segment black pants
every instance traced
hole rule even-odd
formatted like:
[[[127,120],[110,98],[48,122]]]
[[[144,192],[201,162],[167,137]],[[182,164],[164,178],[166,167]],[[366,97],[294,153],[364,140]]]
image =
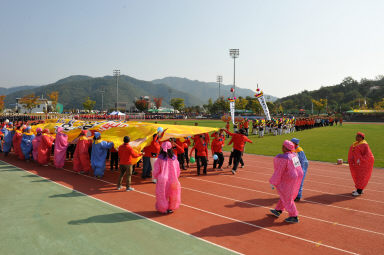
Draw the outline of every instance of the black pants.
[[[149,178],[151,177],[151,173],[152,169],[150,161],[150,157],[144,157],[142,158],[143,162],[142,177],[143,178]]]
[[[178,162],[179,160],[180,169],[185,169],[184,162],[184,153],[180,153],[182,154],[178,154],[177,156]]]
[[[189,161],[188,148],[184,148],[184,157],[187,163],[187,165],[189,165]]]
[[[197,164],[197,174],[200,175],[200,170],[201,165],[203,166],[204,167],[203,172],[205,175],[207,172],[207,158],[204,156],[197,156],[197,160],[196,158]],[[200,166],[200,162],[201,164]]]
[[[228,166],[229,164],[229,166],[232,165],[233,157],[234,157],[234,153],[233,150],[230,154]],[[240,162],[241,166],[244,166],[244,163],[242,158],[241,156]]]
[[[242,152],[238,150],[234,150],[233,152],[234,164],[232,170],[236,171],[238,167],[239,163],[242,163],[242,167],[244,164],[242,161]]]
[[[110,167],[112,171],[115,165],[115,167],[116,171],[118,168],[118,152],[111,152],[110,157],[111,155],[110,166]]]
[[[67,148],[66,155],[67,159],[73,159],[73,155],[75,150],[76,145],[74,144],[70,144]]]
[[[216,160],[214,160],[213,164],[213,168],[215,169],[217,164],[218,164],[218,168],[221,168],[223,164],[224,160],[224,157],[222,152],[215,152],[214,154],[218,156],[218,159]]]

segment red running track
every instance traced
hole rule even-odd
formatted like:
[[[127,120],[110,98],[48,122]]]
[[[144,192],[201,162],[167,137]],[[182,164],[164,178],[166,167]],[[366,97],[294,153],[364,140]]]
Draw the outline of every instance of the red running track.
[[[1,157],[2,160],[68,187],[172,227],[236,251],[247,254],[381,254],[384,247],[384,170],[374,169],[373,175],[364,195],[354,199],[350,194],[354,186],[347,166],[338,166],[328,163],[310,162],[304,189],[303,200],[297,204],[300,215],[300,224],[284,224],[285,213],[278,219],[269,215],[269,209],[273,208],[278,199],[277,193],[269,188],[268,180],[272,173],[272,157],[249,155],[244,155],[245,168],[239,169],[237,175],[232,175],[227,168],[224,172],[208,170],[208,175],[197,177],[195,167],[183,172],[180,179],[182,188],[182,206],[173,215],[161,215],[154,210],[155,198],[155,185],[148,181],[144,181],[138,176],[133,177],[134,192],[116,191],[118,173],[107,170],[102,180],[74,173],[71,169],[71,162],[66,162],[65,170],[39,166],[38,164],[20,161],[12,155],[6,158]]]

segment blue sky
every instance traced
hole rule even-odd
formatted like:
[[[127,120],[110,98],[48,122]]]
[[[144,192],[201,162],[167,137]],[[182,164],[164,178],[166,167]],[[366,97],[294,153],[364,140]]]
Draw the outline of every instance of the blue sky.
[[[150,80],[171,76],[184,77],[194,80],[215,81],[218,74],[223,75],[224,84],[233,84],[233,62],[228,53],[229,48],[240,48],[240,56],[236,63],[236,85],[255,90],[257,83],[264,89],[265,93],[280,97],[339,83],[344,77],[351,76],[356,79],[366,78],[373,79],[378,75],[384,74],[384,35],[382,28],[384,21],[384,1],[378,0],[281,0],[259,1],[169,0],[157,1],[141,0],[133,1],[103,0],[30,1],[0,0],[0,86],[9,87],[21,85],[47,84],[70,75],[79,74],[97,77],[112,74],[112,69],[119,68],[121,73],[143,80]]]

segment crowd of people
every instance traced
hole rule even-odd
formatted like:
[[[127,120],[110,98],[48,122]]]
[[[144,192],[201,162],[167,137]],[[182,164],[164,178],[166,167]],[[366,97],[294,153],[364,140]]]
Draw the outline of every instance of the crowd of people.
[[[86,130],[82,130],[77,138],[72,141],[68,141],[68,137],[61,127],[57,128],[55,136],[51,135],[48,129],[37,128],[35,134],[31,132],[31,125],[14,125],[10,120],[3,120],[0,136],[2,140],[1,149],[6,157],[13,150],[14,154],[21,160],[34,161],[43,166],[48,166],[53,152],[53,165],[57,168],[63,168],[66,158],[72,156],[74,171],[81,174],[92,174],[97,178],[103,178],[107,159],[110,158],[110,165],[111,171],[120,169],[120,175],[117,182],[117,189],[122,190],[124,175],[126,179],[126,191],[133,191],[131,178],[141,161],[143,165],[141,179],[151,178],[156,185],[156,209],[162,213],[171,213],[180,206],[180,183],[178,179],[180,175],[180,171],[189,168],[191,163],[196,163],[197,175],[206,175],[207,171],[210,148],[213,159],[213,170],[223,171],[224,157],[223,150],[226,140],[230,138],[228,144],[233,146],[229,157],[228,164],[233,175],[237,173],[239,165],[244,166],[243,152],[246,143],[252,143],[252,140],[247,137],[248,131],[246,126],[236,127],[235,132],[230,132],[227,124],[226,129],[221,129],[217,132],[200,134],[189,137],[176,137],[163,141],[163,136],[167,131],[160,127],[153,136],[151,142],[140,152],[136,151],[130,146],[130,136],[123,137],[123,144],[116,149],[112,142],[104,141],[99,132],[92,133]],[[294,138],[290,141],[285,140],[282,146],[282,154],[277,155],[274,159],[274,172],[270,180],[272,187],[276,189],[280,196],[280,200],[271,213],[278,218],[284,209],[290,214],[285,222],[298,223],[298,214],[295,204],[302,198],[303,186],[308,167],[308,161],[303,149],[299,145],[300,139]],[[349,164],[356,189],[351,195],[356,196],[362,195],[372,173],[374,158],[363,133],[359,132],[356,136],[356,140],[350,148],[348,159]],[[294,123],[302,120],[297,119]]]

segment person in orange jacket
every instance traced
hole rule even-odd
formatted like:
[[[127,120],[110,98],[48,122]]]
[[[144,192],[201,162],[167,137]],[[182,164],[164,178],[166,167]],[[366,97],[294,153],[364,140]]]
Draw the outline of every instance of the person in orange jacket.
[[[213,169],[216,169],[217,163],[218,165],[218,170],[222,171],[223,170],[222,167],[224,161],[224,157],[222,152],[222,148],[224,144],[224,142],[222,138],[218,132],[215,132],[215,139],[212,140],[211,147],[213,158],[216,154],[217,159],[214,159],[213,165]]]
[[[123,138],[124,144],[120,145],[118,149],[118,155],[120,159],[120,174],[117,186],[117,189],[120,190],[121,188],[123,178],[126,173],[126,191],[133,191],[134,189],[131,185],[131,178],[133,171],[133,162],[134,158],[137,158],[143,155],[142,153],[139,153],[133,150],[133,148],[129,145],[130,139],[127,135]]]
[[[224,130],[227,133],[232,137],[233,144],[234,162],[232,170],[232,174],[235,174],[237,170],[238,164],[239,164],[241,159],[242,159],[242,155],[244,150],[245,143],[248,142],[252,143],[252,141],[248,138],[245,135],[245,131],[244,129],[240,129],[239,133],[232,133],[228,131]]]
[[[208,161],[207,163],[208,155],[208,150],[207,145],[208,147],[207,141],[207,137],[206,139],[207,134],[205,135],[200,135],[199,139],[195,139],[195,143],[190,153],[190,157],[195,148],[196,149],[196,153],[197,171],[197,175],[200,175],[200,170],[201,164],[204,168],[203,169],[203,174],[206,175],[207,173],[207,167]]]

